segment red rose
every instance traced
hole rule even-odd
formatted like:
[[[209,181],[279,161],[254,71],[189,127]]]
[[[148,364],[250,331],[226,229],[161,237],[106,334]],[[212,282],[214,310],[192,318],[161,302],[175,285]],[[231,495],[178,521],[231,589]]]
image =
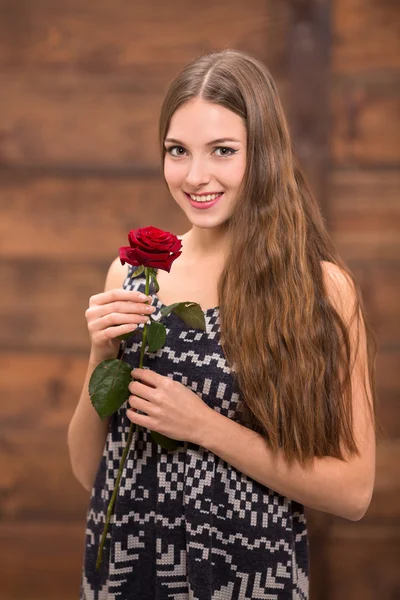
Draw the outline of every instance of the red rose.
[[[148,227],[135,229],[131,230],[128,235],[130,246],[120,247],[119,250],[120,259],[123,266],[126,263],[136,266],[150,267],[164,270],[169,272],[173,261],[183,253],[179,251],[182,246],[182,242],[175,235],[149,225]]]

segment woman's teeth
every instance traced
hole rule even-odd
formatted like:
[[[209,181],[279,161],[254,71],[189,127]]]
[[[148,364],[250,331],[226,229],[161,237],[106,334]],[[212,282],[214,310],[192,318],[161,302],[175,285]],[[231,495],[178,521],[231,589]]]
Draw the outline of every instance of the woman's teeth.
[[[197,202],[207,202],[213,200],[223,194],[222,193],[210,195],[204,196],[197,196],[190,194],[189,194],[192,199]]]

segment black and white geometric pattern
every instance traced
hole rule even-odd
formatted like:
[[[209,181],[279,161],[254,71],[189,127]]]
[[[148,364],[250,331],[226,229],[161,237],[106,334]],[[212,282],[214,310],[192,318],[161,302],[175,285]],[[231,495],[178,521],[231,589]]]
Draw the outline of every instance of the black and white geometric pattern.
[[[307,600],[309,596],[307,525],[303,506],[256,482],[205,448],[189,442],[182,442],[175,451],[164,450],[154,442],[148,430],[136,427],[121,479],[120,486],[103,551],[103,560],[99,572],[95,571],[96,556],[108,506],[131,423],[125,414],[127,402],[111,417],[109,432],[92,491],[88,512],[80,600]],[[205,310],[206,331],[189,329],[174,312],[163,320],[167,331],[166,345],[154,353],[146,352],[144,366],[180,382],[195,392],[211,407],[225,416],[236,420],[239,392],[223,354],[219,340],[218,307]],[[138,332],[129,342],[124,358],[134,369],[139,363],[141,336]],[[123,288],[145,292],[145,276],[130,278],[135,267],[130,266]],[[160,309],[164,306],[156,297],[153,305]]]

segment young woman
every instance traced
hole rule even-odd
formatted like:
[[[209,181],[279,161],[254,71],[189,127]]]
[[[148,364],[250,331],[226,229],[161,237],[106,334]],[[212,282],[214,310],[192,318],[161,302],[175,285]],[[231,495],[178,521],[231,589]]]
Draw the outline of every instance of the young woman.
[[[104,292],[92,298],[86,315],[93,344],[87,377],[69,432],[71,458],[76,476],[91,491],[81,592],[81,600],[175,599],[218,600],[267,598],[273,600],[309,598],[308,536],[304,505],[355,521],[361,519],[369,506],[374,485],[376,426],[375,364],[376,342],[366,318],[359,288],[334,247],[292,151],[288,127],[274,81],[266,67],[253,56],[233,49],[202,56],[185,67],[169,88],[162,106],[159,130],[164,176],[171,195],[192,225],[182,236],[182,254],[169,271],[158,271],[159,294],[152,296],[155,310],[184,299],[200,303],[205,316],[207,331],[189,329],[173,312],[166,318],[167,340],[164,348],[145,356],[145,368],[134,371],[129,400],[107,423],[100,423],[87,395],[87,383],[94,366],[106,358],[118,356],[118,336],[143,318],[144,306],[137,293],[145,291],[145,277],[130,278],[136,267],[122,266],[118,257],[110,268]],[[106,512],[131,422],[137,425],[123,473],[99,572],[95,572],[95,561]],[[152,441],[150,429],[182,441],[176,451],[166,451]],[[132,341],[123,358],[137,368],[140,342]]]

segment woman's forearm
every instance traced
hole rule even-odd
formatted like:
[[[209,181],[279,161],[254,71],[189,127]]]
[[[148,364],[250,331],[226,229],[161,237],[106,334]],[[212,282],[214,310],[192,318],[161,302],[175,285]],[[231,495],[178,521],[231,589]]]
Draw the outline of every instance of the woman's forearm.
[[[370,501],[365,490],[368,489],[363,469],[357,467],[356,462],[351,464],[332,457],[315,458],[311,469],[306,469],[296,462],[290,467],[281,452],[275,460],[263,437],[259,434],[211,409],[207,422],[199,433],[199,444],[206,448],[248,476],[271,489],[306,506],[356,521],[363,517]]]
[[[76,478],[87,491],[91,491],[103,451],[108,429],[110,417],[102,421],[98,415],[91,402],[88,390],[90,378],[94,370],[101,361],[97,361],[90,357],[84,383],[79,401],[69,425],[68,432],[68,443],[69,453],[72,470]]]

